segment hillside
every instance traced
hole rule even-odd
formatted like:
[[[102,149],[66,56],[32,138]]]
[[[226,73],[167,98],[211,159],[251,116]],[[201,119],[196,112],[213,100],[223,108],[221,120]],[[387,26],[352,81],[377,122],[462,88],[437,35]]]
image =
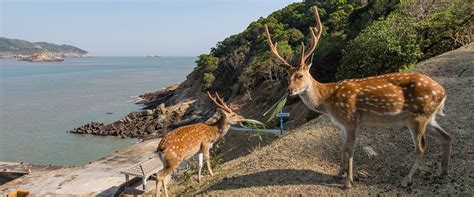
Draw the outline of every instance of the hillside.
[[[246,29],[219,42],[211,50],[209,54],[203,54],[198,57],[195,68],[187,77],[185,81],[162,90],[142,95],[139,104],[144,104],[147,111],[131,113],[122,119],[111,124],[91,123],[72,130],[74,133],[146,138],[158,137],[170,130],[179,126],[205,120],[213,114],[214,107],[209,104],[206,91],[218,92],[244,116],[255,119],[263,119],[261,114],[279,99],[287,89],[287,72],[278,66],[279,62],[272,57],[263,30],[264,24],[268,24],[274,41],[279,43],[279,51],[291,64],[298,57],[301,44],[310,45],[310,35],[307,27],[314,26],[315,20],[311,13],[311,7],[317,4],[323,26],[323,33],[315,52],[311,73],[319,82],[331,82],[345,78],[369,76],[408,69],[416,63],[428,58],[459,47],[473,39],[470,33],[472,15],[466,14],[470,11],[459,0],[448,3],[438,2],[402,3],[398,1],[353,1],[310,0],[291,4],[251,23]],[[291,98],[284,110],[291,113],[295,121],[287,126],[296,127],[319,115],[308,110],[298,99]]]
[[[27,56],[37,54],[43,54],[55,56],[66,57],[78,57],[91,56],[88,52],[79,48],[69,45],[60,45],[44,42],[31,42],[23,40],[0,37],[0,57],[8,57],[23,56]]]
[[[355,184],[350,190],[351,194],[367,195],[383,193],[408,195],[419,194],[430,195],[449,194],[472,194],[474,190],[474,169],[474,132],[473,114],[474,106],[472,99],[474,95],[474,48],[472,44],[468,49],[464,47],[438,56],[422,62],[417,65],[416,70],[427,74],[444,86],[449,94],[446,103],[446,112],[447,116],[438,118],[440,123],[454,138],[452,158],[450,165],[450,175],[443,179],[437,177],[440,170],[440,151],[439,144],[434,138],[428,137],[426,154],[419,170],[413,177],[413,184],[406,189],[399,187],[400,181],[406,174],[413,160],[414,150],[411,138],[406,128],[364,128],[358,132],[358,136],[354,160]],[[174,192],[189,194],[202,194],[214,196],[269,194],[343,194],[348,191],[343,189],[341,181],[333,176],[338,169],[340,136],[338,130],[327,117],[319,117],[292,131],[286,136],[262,148],[252,150],[250,154],[242,157],[237,157],[214,168],[215,177],[205,177],[203,183],[199,186],[195,182],[184,188],[173,186]],[[379,155],[369,158],[362,147],[370,147]],[[227,138],[226,143],[239,143]]]

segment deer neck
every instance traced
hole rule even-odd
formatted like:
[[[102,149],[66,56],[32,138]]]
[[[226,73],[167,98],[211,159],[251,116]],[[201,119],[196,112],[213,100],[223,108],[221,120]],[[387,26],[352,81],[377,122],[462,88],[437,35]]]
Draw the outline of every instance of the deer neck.
[[[221,115],[220,119],[215,123],[215,125],[217,128],[217,135],[221,137],[223,137],[228,131],[230,127],[230,124],[224,115]]]
[[[310,84],[307,89],[299,94],[299,95],[304,104],[312,110],[315,111],[322,113],[326,113],[326,111],[323,104],[324,104],[326,100],[331,94],[333,90],[332,89],[328,87],[328,85],[320,83],[314,79],[310,79],[312,80]]]

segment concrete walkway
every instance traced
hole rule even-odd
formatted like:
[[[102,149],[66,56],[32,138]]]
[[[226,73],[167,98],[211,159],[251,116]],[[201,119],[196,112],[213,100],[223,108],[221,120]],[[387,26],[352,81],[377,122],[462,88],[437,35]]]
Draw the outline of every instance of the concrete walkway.
[[[52,170],[42,170],[32,171],[32,173],[21,177],[1,186],[0,187],[0,195],[9,191],[17,189],[29,190],[35,195],[79,195],[110,196],[114,194],[120,184],[125,182],[124,176],[119,172],[149,157],[156,157],[156,149],[159,143],[160,139],[153,139],[133,145],[109,156],[105,158],[80,167],[68,167]]]

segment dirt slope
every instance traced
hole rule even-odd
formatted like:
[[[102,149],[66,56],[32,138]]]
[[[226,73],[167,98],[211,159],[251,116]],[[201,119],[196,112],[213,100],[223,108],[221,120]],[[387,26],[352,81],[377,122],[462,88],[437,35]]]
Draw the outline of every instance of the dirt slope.
[[[339,132],[326,117],[320,117],[309,122],[282,138],[275,140],[272,144],[256,150],[245,156],[228,161],[215,168],[215,177],[204,177],[204,183],[183,189],[179,187],[170,188],[178,193],[215,195],[280,194],[341,194],[345,193],[367,195],[371,195],[379,193],[422,194],[441,194],[445,193],[458,194],[472,194],[474,190],[474,130],[474,100],[474,46],[467,48],[461,48],[441,55],[423,62],[418,65],[416,70],[427,74],[439,82],[447,89],[448,97],[446,104],[446,117],[439,117],[437,122],[454,137],[450,175],[442,179],[437,177],[440,171],[440,144],[433,137],[428,137],[426,154],[419,170],[413,177],[413,184],[407,188],[398,187],[402,178],[406,175],[413,160],[414,148],[412,141],[406,128],[364,128],[359,131],[354,161],[355,181],[354,187],[347,191],[342,188],[342,181],[334,177],[337,170],[340,155],[339,151],[340,137]],[[378,155],[370,158],[362,148],[371,147]]]

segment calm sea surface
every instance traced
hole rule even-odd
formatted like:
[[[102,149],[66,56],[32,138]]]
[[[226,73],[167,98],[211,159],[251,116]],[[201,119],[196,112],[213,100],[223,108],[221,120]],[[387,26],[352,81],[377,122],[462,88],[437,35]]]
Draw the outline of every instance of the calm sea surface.
[[[0,161],[25,162],[38,164],[73,165],[85,164],[90,161],[99,159],[117,150],[133,144],[136,140],[86,135],[76,135],[65,132],[71,129],[92,121],[110,123],[123,117],[132,111],[139,110],[140,106],[131,103],[138,95],[160,89],[172,84],[183,81],[194,66],[195,57],[162,57],[156,58],[134,57],[95,57],[93,58],[72,58],[60,63],[38,63],[20,62],[13,59],[0,59]]]

